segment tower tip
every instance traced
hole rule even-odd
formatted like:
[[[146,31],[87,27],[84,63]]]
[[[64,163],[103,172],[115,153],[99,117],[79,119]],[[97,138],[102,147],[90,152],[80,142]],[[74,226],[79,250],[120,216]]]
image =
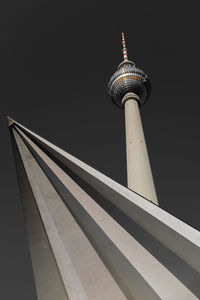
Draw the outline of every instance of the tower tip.
[[[128,59],[127,51],[125,39],[124,31],[122,31],[122,42],[123,50],[122,48],[124,61],[127,61]]]

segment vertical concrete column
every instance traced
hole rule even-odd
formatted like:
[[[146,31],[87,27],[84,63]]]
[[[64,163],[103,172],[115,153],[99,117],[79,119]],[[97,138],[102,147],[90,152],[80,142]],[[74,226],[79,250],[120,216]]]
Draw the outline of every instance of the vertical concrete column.
[[[122,102],[124,104],[125,114],[126,136],[126,142],[127,164],[127,174],[128,188],[136,192],[156,204],[158,204],[154,183],[150,164],[144,135],[141,120],[138,104],[139,97],[136,94],[131,92],[132,93],[128,93],[123,97]]]

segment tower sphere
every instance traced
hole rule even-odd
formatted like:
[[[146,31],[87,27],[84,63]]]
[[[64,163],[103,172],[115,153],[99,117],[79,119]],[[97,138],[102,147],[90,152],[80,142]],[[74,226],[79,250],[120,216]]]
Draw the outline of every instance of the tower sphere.
[[[124,60],[118,67],[117,71],[114,73],[109,82],[108,89],[109,87],[109,93],[113,102],[118,106],[121,108],[123,107],[122,99],[127,93],[132,92],[136,94],[139,98],[138,102],[140,106],[144,104],[147,100],[149,96],[151,91],[151,87],[150,82],[146,74],[140,69],[136,68],[135,64],[132,62],[128,60]]]
[[[125,41],[124,32],[122,32],[122,40],[123,50],[122,48],[123,53],[124,61],[119,65],[117,70],[110,79],[108,87],[111,98],[114,103],[121,108],[123,108],[124,103],[122,103],[122,100],[125,95],[130,92],[134,93],[138,96],[137,101],[140,106],[144,104],[147,100],[150,94],[151,90],[151,86],[148,78],[146,74],[141,70],[137,68],[133,62],[128,60],[126,45]]]

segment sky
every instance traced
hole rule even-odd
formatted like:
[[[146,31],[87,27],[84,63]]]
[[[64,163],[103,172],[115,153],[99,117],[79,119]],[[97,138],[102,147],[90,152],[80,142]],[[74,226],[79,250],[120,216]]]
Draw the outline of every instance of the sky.
[[[151,81],[152,92],[148,102],[140,109],[151,165],[160,206],[164,209],[195,228],[200,229],[199,209],[200,163],[200,143],[199,61],[200,46],[199,39],[199,18],[198,1],[132,1],[82,1],[10,0],[6,9],[2,11],[0,31],[2,56],[1,57],[1,116],[0,120],[1,148],[1,204],[0,214],[1,246],[0,254],[1,266],[0,273],[2,286],[0,292],[0,299],[36,300],[33,276],[17,182],[17,178],[6,117],[8,115],[48,140],[120,183],[126,186],[126,169],[124,112],[112,103],[108,94],[108,81],[122,60],[121,30],[125,32],[129,59],[146,72]]]

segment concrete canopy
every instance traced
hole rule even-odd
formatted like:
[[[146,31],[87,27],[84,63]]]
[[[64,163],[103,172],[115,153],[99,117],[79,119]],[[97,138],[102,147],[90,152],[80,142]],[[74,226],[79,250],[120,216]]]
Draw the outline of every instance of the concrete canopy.
[[[176,218],[144,198],[114,181],[31,131],[14,120],[10,119],[9,123],[18,173],[22,200],[29,242],[38,299],[56,299],[60,300],[69,299],[172,299],[200,299],[200,232]]]

